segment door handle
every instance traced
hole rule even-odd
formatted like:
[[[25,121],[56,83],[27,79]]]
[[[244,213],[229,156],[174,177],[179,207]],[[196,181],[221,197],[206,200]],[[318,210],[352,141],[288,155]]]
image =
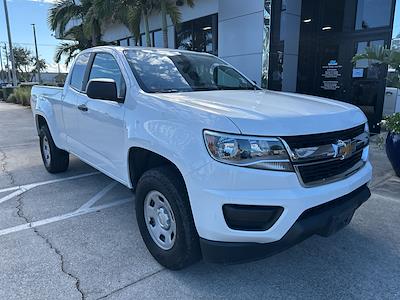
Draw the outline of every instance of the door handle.
[[[78,106],[78,109],[85,112],[88,111],[88,107],[86,105],[82,104]]]

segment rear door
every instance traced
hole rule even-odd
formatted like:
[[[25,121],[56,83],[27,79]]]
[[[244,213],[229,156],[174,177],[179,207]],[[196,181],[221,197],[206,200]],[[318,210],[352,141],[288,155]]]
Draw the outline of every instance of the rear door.
[[[81,150],[85,159],[110,176],[118,180],[126,182],[126,153],[124,153],[125,146],[124,104],[118,102],[105,100],[91,99],[84,93],[80,93],[77,97],[77,105],[85,108],[79,112],[79,131],[77,139],[79,140]],[[109,52],[97,52],[93,54],[91,66],[88,70],[88,82],[93,79],[105,78],[114,80],[117,84],[118,94],[120,99],[124,99],[126,92],[126,82],[121,71],[121,68],[113,54]]]
[[[74,153],[80,156],[83,154],[80,150],[81,149],[80,145],[79,136],[80,127],[79,122],[81,112],[79,109],[78,99],[84,94],[87,78],[88,66],[91,57],[91,53],[82,53],[77,58],[71,70],[71,75],[68,82],[66,82],[67,86],[63,98],[62,112],[65,129],[67,144],[70,152]]]

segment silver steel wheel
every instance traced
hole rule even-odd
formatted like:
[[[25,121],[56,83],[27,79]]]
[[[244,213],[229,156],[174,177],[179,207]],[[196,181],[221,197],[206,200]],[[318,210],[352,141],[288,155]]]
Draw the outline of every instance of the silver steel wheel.
[[[44,161],[47,167],[48,166],[49,166],[51,162],[51,158],[50,147],[49,142],[47,136],[44,136],[42,142],[42,149]]]
[[[161,193],[157,191],[153,190],[148,193],[145,198],[144,203],[144,215],[147,228],[153,240],[161,249],[166,250],[171,249],[174,245],[176,238],[176,221],[173,212],[169,203],[165,196]]]

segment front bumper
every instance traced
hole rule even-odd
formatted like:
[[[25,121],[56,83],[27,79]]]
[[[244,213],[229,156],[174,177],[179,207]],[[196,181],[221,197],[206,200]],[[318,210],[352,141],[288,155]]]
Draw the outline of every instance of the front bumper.
[[[355,210],[361,206],[371,195],[367,185],[363,186],[348,194],[332,201],[307,210],[303,213],[284,236],[280,240],[275,242],[262,244],[258,243],[228,242],[220,242],[212,241],[201,238],[200,243],[203,257],[207,262],[222,263],[239,263],[264,258],[273,255],[286,249],[294,245],[315,234],[325,236],[329,236],[344,227],[350,222]]]
[[[191,173],[184,175],[195,225],[199,236],[205,240],[221,242],[270,243],[281,240],[303,213],[307,210],[351,193],[371,180],[372,170],[371,164],[367,162],[362,168],[352,175],[342,180],[310,188],[303,187],[294,172],[280,172],[238,167],[212,161]],[[224,217],[223,208],[225,204],[281,207],[284,209],[278,220],[268,230],[258,231],[246,231],[229,228]]]

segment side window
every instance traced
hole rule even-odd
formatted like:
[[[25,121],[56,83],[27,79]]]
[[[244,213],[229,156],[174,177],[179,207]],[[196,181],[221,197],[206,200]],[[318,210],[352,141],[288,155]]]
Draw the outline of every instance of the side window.
[[[111,54],[105,53],[98,53],[95,57],[90,73],[89,80],[99,78],[103,78],[112,79],[116,82],[118,94],[119,97],[124,97],[126,88],[124,79],[120,69],[115,59]]]
[[[217,86],[225,87],[229,88],[230,87],[241,87],[245,88],[250,86],[249,84],[238,72],[231,68],[223,66],[218,66],[218,67],[214,69],[214,81]]]
[[[86,68],[90,57],[90,53],[87,53],[79,55],[74,65],[71,76],[70,85],[76,89],[80,91],[84,91],[83,83],[85,75]]]

